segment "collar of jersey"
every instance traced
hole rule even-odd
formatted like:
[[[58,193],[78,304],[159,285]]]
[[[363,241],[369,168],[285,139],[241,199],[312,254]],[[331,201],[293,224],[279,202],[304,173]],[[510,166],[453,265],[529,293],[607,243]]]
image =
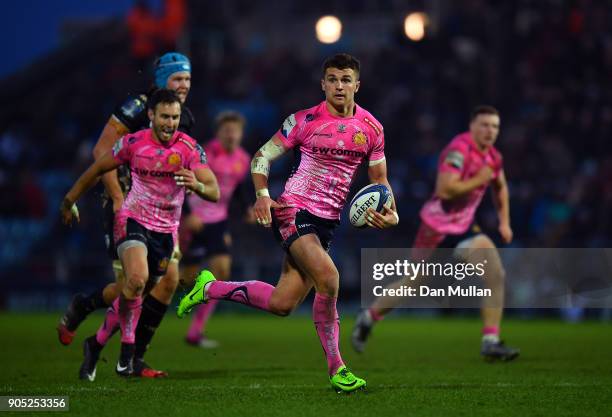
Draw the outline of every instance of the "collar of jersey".
[[[326,100],[321,103],[323,107],[326,114],[331,117],[338,120],[347,120],[356,118],[361,109],[359,105],[355,102],[355,110],[353,115],[351,116],[345,117],[337,116],[332,114],[327,107],[327,102]]]

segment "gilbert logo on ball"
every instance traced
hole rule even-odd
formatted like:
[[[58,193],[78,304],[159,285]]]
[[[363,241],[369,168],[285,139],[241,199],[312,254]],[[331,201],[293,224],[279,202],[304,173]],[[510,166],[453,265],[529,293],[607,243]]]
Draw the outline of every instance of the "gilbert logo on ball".
[[[369,184],[357,192],[350,203],[350,209],[349,211],[350,221],[353,226],[361,228],[368,226],[365,219],[368,208],[371,208],[378,212],[382,212],[384,206],[390,207],[392,202],[392,197],[388,188],[382,184]]]

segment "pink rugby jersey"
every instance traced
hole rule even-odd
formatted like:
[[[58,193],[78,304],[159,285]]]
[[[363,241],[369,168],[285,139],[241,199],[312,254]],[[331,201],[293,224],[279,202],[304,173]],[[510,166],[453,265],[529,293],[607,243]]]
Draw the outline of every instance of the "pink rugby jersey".
[[[145,129],[132,134],[126,135],[117,141],[112,150],[113,157],[122,164],[129,164],[132,180],[132,186],[116,218],[131,218],[150,230],[163,233],[175,233],[178,227],[185,194],[185,187],[177,185],[174,178],[174,173],[182,168],[193,170],[207,166],[206,155],[204,151],[195,140],[184,133],[177,131],[167,144],[158,143],[153,138],[151,129]]]
[[[286,149],[296,147],[299,154],[299,164],[286,183],[284,191],[278,201],[283,204],[304,209],[317,216],[328,219],[338,220],[356,170],[363,161],[367,160],[371,166],[381,162],[385,159],[384,150],[384,135],[382,125],[368,112],[356,104],[354,116],[342,117],[331,115],[324,101],[318,105],[309,109],[300,111],[287,117],[276,135],[281,138]]]
[[[488,183],[481,186],[464,196],[447,201],[442,200],[434,194],[423,206],[420,213],[422,221],[439,233],[446,234],[461,234],[465,233],[474,220],[475,213],[489,184]],[[438,164],[438,172],[452,172],[460,175],[461,180],[466,180],[475,176],[480,169],[487,165],[493,170],[493,180],[498,177],[503,167],[501,154],[494,146],[484,151],[480,151],[468,131],[456,136],[441,153]]]
[[[209,166],[217,178],[220,190],[220,197],[219,201],[215,203],[206,201],[195,195],[188,196],[188,203],[193,214],[197,215],[204,223],[216,223],[227,219],[229,206],[232,196],[236,188],[245,178],[250,168],[250,156],[243,148],[239,147],[230,154],[225,150],[218,139],[213,139],[204,146]]]

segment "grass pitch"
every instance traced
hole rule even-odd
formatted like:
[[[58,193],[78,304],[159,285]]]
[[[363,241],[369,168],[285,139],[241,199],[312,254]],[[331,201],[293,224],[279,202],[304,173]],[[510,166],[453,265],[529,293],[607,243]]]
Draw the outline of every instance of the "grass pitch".
[[[348,339],[352,323],[348,318],[341,321],[343,358],[356,374],[367,379],[368,390],[347,396],[334,393],[327,382],[325,360],[312,323],[308,317],[275,318],[262,315],[214,315],[209,328],[210,337],[220,341],[221,347],[215,350],[202,350],[188,346],[182,341],[189,320],[179,320],[168,314],[147,357],[148,362],[171,373],[169,378],[156,380],[120,379],[113,371],[118,352],[118,337],[114,338],[103,353],[109,362],[99,362],[96,382],[78,381],[77,374],[81,359],[81,343],[84,337],[93,333],[101,321],[102,315],[94,315],[82,325],[72,347],[59,345],[54,328],[59,315],[42,314],[36,315],[0,314],[0,336],[2,352],[0,363],[0,395],[66,395],[70,397],[70,415],[81,416],[275,416],[606,416],[612,415],[612,333],[610,325],[598,323],[569,324],[553,321],[506,321],[503,326],[504,336],[510,343],[522,349],[522,356],[513,363],[485,364],[479,357],[479,321],[469,319],[388,319],[377,327],[365,354],[359,355],[351,350]]]

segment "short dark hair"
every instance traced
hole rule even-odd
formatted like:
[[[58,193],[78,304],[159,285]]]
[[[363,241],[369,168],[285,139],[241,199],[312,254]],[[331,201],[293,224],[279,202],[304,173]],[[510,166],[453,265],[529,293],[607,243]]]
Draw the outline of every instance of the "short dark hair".
[[[234,122],[238,123],[243,127],[245,126],[246,120],[244,116],[238,112],[234,111],[223,111],[218,114],[215,119],[215,126],[217,131],[224,123],[230,122]]]
[[[180,99],[175,91],[166,88],[162,88],[154,91],[151,95],[147,101],[147,105],[149,109],[155,111],[157,104],[161,103],[170,104],[177,102],[177,103],[181,104]]]
[[[473,109],[470,116],[470,122],[475,120],[478,116],[482,114],[489,115],[498,115],[499,117],[499,111],[494,107],[490,105],[479,105]]]
[[[322,68],[323,72],[323,76],[325,76],[326,70],[329,68],[336,68],[341,70],[348,69],[353,69],[358,77],[360,72],[360,61],[351,55],[344,53],[340,53],[327,58],[324,62]]]

